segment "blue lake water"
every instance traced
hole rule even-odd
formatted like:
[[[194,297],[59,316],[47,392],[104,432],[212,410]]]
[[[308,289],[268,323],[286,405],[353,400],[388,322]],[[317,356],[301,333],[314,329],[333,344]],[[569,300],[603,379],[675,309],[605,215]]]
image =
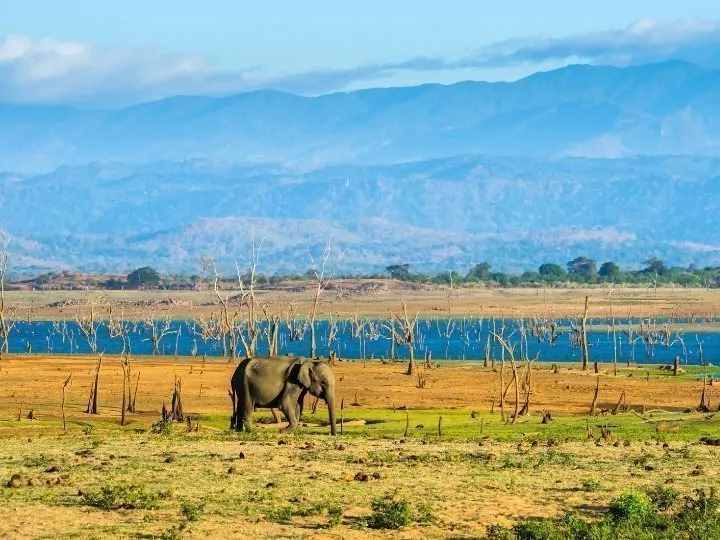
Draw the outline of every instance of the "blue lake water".
[[[707,332],[689,321],[652,321],[651,325],[641,325],[639,320],[617,320],[616,325],[616,345],[618,362],[671,363],[677,355],[683,364],[697,364],[701,361],[717,364],[720,359],[720,332]],[[492,338],[492,332],[499,332],[503,323],[498,319],[419,320],[416,329],[415,358],[422,358],[428,352],[433,360],[484,360],[489,336],[490,355],[499,358],[502,346]],[[530,358],[545,362],[580,361],[582,353],[570,321],[559,321],[553,344],[549,324],[532,327],[532,322],[504,321],[504,338],[515,347],[515,358]],[[327,357],[331,348],[342,358],[389,358],[391,347],[390,333],[386,321],[369,320],[361,332],[355,332],[349,320],[335,323],[335,340],[328,346],[330,324],[326,321],[317,321],[317,353]],[[23,321],[17,323],[10,336],[9,352],[55,353],[60,354],[92,353],[91,348],[75,322]],[[159,343],[159,353],[166,355],[194,355],[223,356],[222,341],[214,339],[203,341],[198,327],[191,321],[172,321],[169,333]],[[111,337],[107,325],[97,322],[97,352],[116,354],[128,349],[132,354],[151,355],[154,348],[149,327],[139,324],[125,323],[125,338]],[[588,336],[590,361],[608,362],[613,360],[613,335],[608,321],[592,320]],[[292,353],[296,355],[310,355],[310,333],[307,328],[291,341],[290,330],[285,323],[281,323],[278,336],[279,353]],[[261,324],[262,333],[257,346],[257,355],[266,354],[268,350],[266,324]],[[408,358],[408,346],[395,345],[395,355],[400,358]],[[244,350],[239,346],[237,355],[244,356]],[[682,323],[684,329],[680,332],[675,329]]]

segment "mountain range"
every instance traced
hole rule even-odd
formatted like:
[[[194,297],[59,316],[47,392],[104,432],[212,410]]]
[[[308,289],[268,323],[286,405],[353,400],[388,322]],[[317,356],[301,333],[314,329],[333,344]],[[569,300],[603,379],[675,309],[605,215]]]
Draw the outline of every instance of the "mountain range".
[[[345,271],[372,271],[400,261],[422,270],[461,269],[485,259],[504,271],[533,269],[543,262],[564,262],[579,254],[636,267],[649,256],[659,256],[671,264],[720,264],[720,84],[720,73],[678,60],[625,68],[579,65],[534,75],[513,83],[467,83],[367,90],[313,97],[261,91],[220,98],[180,96],[116,110],[84,110],[61,106],[0,104],[0,172],[0,209],[0,224],[12,234],[13,269],[19,273],[63,268],[93,271],[124,271],[147,263],[166,271],[197,272],[199,258],[212,255],[227,272],[246,262],[250,238],[264,239],[262,272],[305,272],[331,233]]]
[[[410,263],[415,270],[466,270],[470,265],[487,259],[499,270],[534,270],[542,262],[564,263],[580,254],[636,268],[649,256],[658,256],[670,264],[720,265],[720,157],[641,157],[614,159],[464,156],[392,165],[332,165],[307,171],[279,165],[249,164],[222,165],[205,159],[135,165],[117,162],[97,162],[78,167],[65,166],[44,175],[5,175],[0,177],[0,214],[13,237],[11,257],[15,270],[74,269],[117,272],[148,264],[163,270],[198,274],[200,257],[213,256],[225,273],[248,267],[250,242],[264,240],[259,268],[262,272],[304,272],[319,256],[331,232],[335,248],[331,264],[346,272],[377,271],[392,263]]]
[[[465,82],[449,85],[430,84],[404,88],[382,88],[307,97],[267,90],[222,97],[178,96],[116,110],[82,110],[65,106],[0,104],[0,170],[44,173],[62,165],[80,165],[103,159],[132,163],[199,158],[225,162],[278,163],[303,167],[342,163],[385,164],[433,159],[470,153],[530,157],[624,157],[636,155],[689,154],[714,155],[720,153],[720,73],[681,61],[620,68],[584,65],[574,65],[507,83]]]

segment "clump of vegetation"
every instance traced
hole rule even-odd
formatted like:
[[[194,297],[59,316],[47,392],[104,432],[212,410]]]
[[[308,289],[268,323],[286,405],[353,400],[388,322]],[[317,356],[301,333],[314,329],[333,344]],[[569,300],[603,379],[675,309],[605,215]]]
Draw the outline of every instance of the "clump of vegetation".
[[[634,491],[628,491],[612,501],[608,511],[608,516],[615,521],[629,520],[636,521],[641,521],[651,513],[653,509],[651,503],[646,496],[642,493]]]
[[[181,504],[181,508],[180,510],[183,517],[188,521],[199,521],[202,517],[204,513],[205,507],[205,502],[195,503],[185,501]]]
[[[83,493],[84,504],[104,510],[131,509],[144,509],[149,510],[156,509],[161,496],[160,494],[147,491],[145,486],[137,484],[124,484],[113,486],[104,486],[97,492]]]
[[[411,505],[407,499],[397,499],[391,496],[387,496],[374,500],[371,505],[372,513],[367,519],[367,527],[375,529],[399,529],[412,523],[413,519],[413,515]]]
[[[293,507],[288,505],[280,508],[273,508],[269,509],[265,517],[270,521],[278,523],[287,523],[291,522],[293,517],[294,511]]]
[[[700,538],[720,538],[720,500],[714,488],[708,493],[697,489],[694,495],[685,497],[680,506],[677,492],[659,486],[650,491],[649,497],[634,491],[627,492],[612,501],[603,519],[598,521],[587,521],[570,511],[558,519],[525,519],[510,529],[495,524],[487,529],[485,540],[572,540],[630,538],[688,540]]]
[[[172,432],[172,421],[164,419],[159,419],[151,424],[150,431],[155,434],[164,435],[170,435]]]
[[[327,509],[329,520],[328,527],[333,527],[338,526],[342,523],[344,512],[341,506],[337,505],[330,505]]]
[[[433,523],[437,521],[437,517],[431,505],[427,502],[421,501],[417,506],[415,516],[415,521],[418,523]]]
[[[597,491],[601,489],[601,483],[596,479],[592,478],[588,478],[583,481],[581,486],[583,491],[588,492],[593,492]]]
[[[653,505],[660,511],[666,511],[671,509],[677,502],[680,498],[679,492],[674,489],[659,485],[648,490],[648,495]]]

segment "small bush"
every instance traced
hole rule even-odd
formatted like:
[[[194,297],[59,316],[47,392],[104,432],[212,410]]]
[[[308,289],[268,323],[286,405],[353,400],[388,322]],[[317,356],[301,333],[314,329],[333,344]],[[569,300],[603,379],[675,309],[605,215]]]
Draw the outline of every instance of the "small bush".
[[[205,507],[205,502],[195,503],[191,503],[186,501],[181,504],[181,513],[187,521],[199,521],[202,517],[204,513]]]
[[[676,490],[659,485],[648,491],[648,496],[653,505],[660,511],[666,511],[671,509],[679,499],[680,495]]]
[[[368,527],[375,529],[397,529],[409,525],[412,521],[412,512],[410,504],[406,499],[401,499],[397,500],[391,497],[385,497],[374,500],[371,505],[372,513],[367,520]]]
[[[329,526],[332,527],[339,526],[342,522],[344,514],[342,507],[338,505],[334,505],[329,507],[328,506]]]
[[[421,501],[417,506],[415,517],[415,521],[419,523],[433,523],[437,521],[437,517],[434,512],[432,507],[428,502]]]
[[[514,529],[517,540],[565,540],[566,537],[555,522],[551,519],[543,518],[544,519],[528,520],[519,523]]]
[[[495,524],[487,527],[486,534],[483,540],[516,540],[516,535],[512,531],[500,525]]]
[[[160,498],[160,494],[148,492],[143,485],[119,485],[115,486],[103,486],[99,492],[83,493],[83,498],[86,505],[106,510],[129,509],[156,509]]]
[[[590,479],[585,479],[582,483],[582,490],[586,492],[593,492],[597,491],[601,489],[601,485],[599,481],[593,478],[588,478]]]
[[[652,505],[645,495],[634,491],[630,491],[621,495],[611,502],[608,512],[608,516],[615,521],[632,520],[642,520],[652,513]]]
[[[270,521],[278,523],[288,523],[292,521],[293,513],[293,506],[286,506],[281,508],[273,508],[266,514],[266,518]]]
[[[150,430],[152,433],[162,435],[170,435],[172,432],[172,423],[173,422],[161,419],[152,423]]]

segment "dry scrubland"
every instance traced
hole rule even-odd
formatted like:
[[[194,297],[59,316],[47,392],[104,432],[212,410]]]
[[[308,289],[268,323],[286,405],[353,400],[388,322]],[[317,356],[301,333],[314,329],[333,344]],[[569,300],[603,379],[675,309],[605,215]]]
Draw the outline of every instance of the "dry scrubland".
[[[234,365],[222,359],[130,357],[133,386],[139,373],[136,414],[128,414],[128,425],[119,426],[123,373],[118,357],[105,357],[100,373],[99,416],[84,413],[97,357],[3,355],[0,370],[0,538],[62,538],[117,537],[154,538],[212,538],[285,537],[350,538],[370,536],[411,538],[430,537],[479,538],[492,523],[510,524],[525,516],[557,515],[570,508],[590,517],[600,516],[612,498],[631,487],[642,490],[659,485],[670,486],[684,494],[718,484],[720,448],[699,442],[704,437],[720,438],[720,414],[684,411],[698,407],[703,384],[699,368],[673,378],[666,370],[624,367],[615,377],[609,364],[601,364],[599,376],[564,363],[556,374],[547,364],[533,368],[530,413],[513,423],[502,422],[497,403],[501,374],[476,364],[444,363],[425,372],[426,386],[418,389],[418,378],[404,375],[404,364],[341,362],[335,367],[338,402],[344,398],[344,435],[330,438],[322,404],[314,415],[307,403],[303,426],[295,436],[282,436],[267,411],[258,411],[253,434],[227,432],[231,404],[226,391]],[[591,295],[591,316],[600,316],[607,305],[607,291],[475,291],[449,298],[441,291],[407,293],[408,308],[429,314],[498,313],[529,316],[543,313],[578,316],[585,294]],[[715,313],[716,291],[617,291],[615,305],[631,311],[632,317],[677,314],[700,316]],[[373,501],[388,494],[411,502],[412,523],[397,532],[368,528]],[[385,315],[398,307],[398,297],[388,293],[333,303],[333,312]],[[46,308],[41,305],[69,297],[68,293],[13,293],[9,301],[31,306],[32,317],[71,317],[75,307]],[[175,378],[181,378],[184,413],[192,418],[190,432],[182,422],[167,430],[157,423],[163,401],[169,404]],[[187,317],[212,306],[191,307],[201,293],[173,294],[167,313]],[[269,292],[276,307],[287,301],[307,302],[307,294]],[[720,402],[720,385],[706,387],[706,397],[714,410]],[[62,383],[73,374],[64,399],[68,433],[62,429]],[[600,384],[596,416],[588,416],[597,380]],[[628,410],[612,414],[623,391]],[[168,293],[141,293],[144,300],[168,298]],[[507,394],[506,412],[513,412],[514,390]],[[553,421],[541,424],[543,410],[552,412]],[[137,299],[139,293],[118,293],[118,298]],[[17,487],[4,487],[15,474]]]
[[[606,317],[610,315],[610,289],[606,287],[590,288],[489,289],[482,287],[454,288],[422,286],[388,280],[373,281],[374,285],[368,288],[368,283],[354,280],[339,280],[333,283],[337,290],[324,290],[318,315],[327,316],[331,308],[336,317],[387,316],[390,311],[399,311],[401,299],[406,301],[409,311],[432,317],[436,316],[491,315],[513,317],[546,316],[555,317],[578,317],[582,314],[585,296],[590,296],[590,317]],[[20,314],[36,319],[49,318],[72,319],[80,306],[91,302],[106,306],[111,304],[122,307],[126,317],[147,316],[150,309],[155,316],[186,318],[217,313],[218,301],[213,291],[11,291],[5,293],[7,303],[18,306]],[[616,317],[714,317],[720,310],[720,289],[658,288],[636,288],[615,286],[613,294],[614,313]],[[291,304],[298,315],[306,315],[310,310],[316,285],[311,282],[301,282],[286,286],[286,290],[262,290],[257,292],[258,301],[263,303],[270,314],[285,315]],[[241,291],[222,291],[230,297]]]

